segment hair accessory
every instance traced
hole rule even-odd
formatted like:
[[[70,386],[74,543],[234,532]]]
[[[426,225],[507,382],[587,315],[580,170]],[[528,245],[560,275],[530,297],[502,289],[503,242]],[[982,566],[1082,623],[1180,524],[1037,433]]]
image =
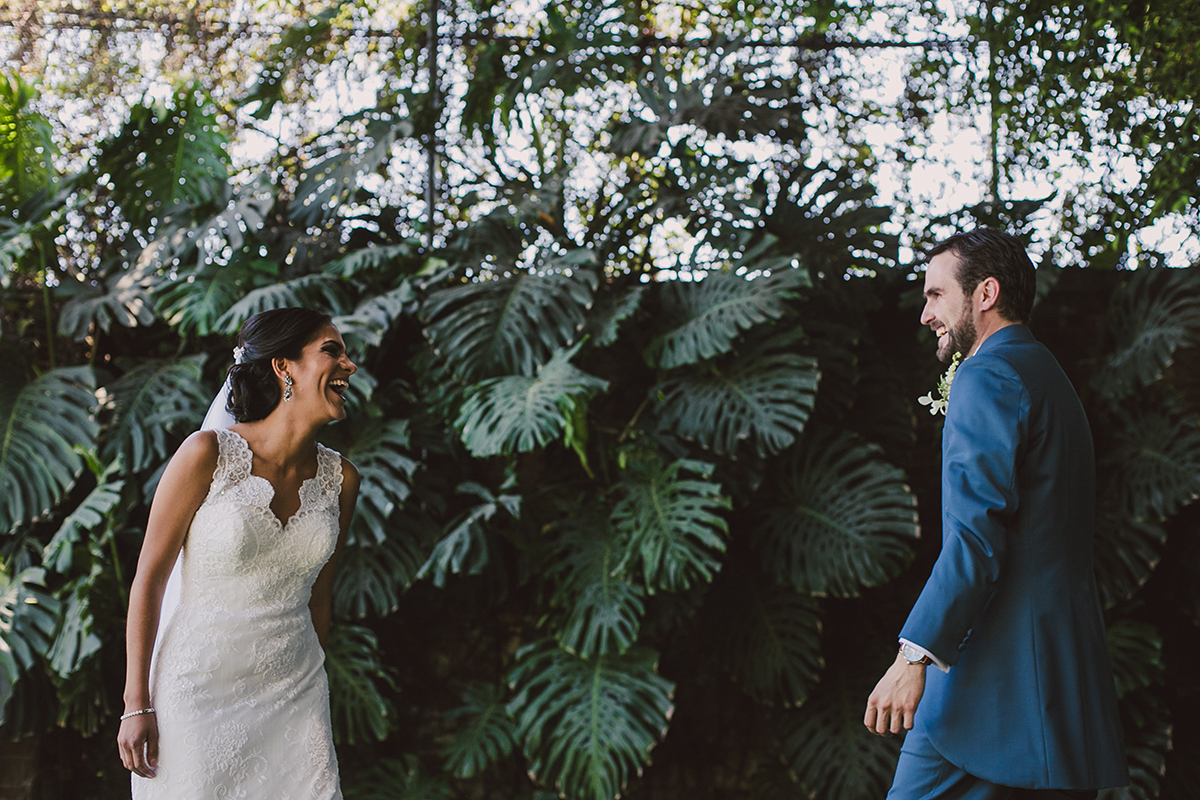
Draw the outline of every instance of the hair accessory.
[[[285,390],[283,394],[283,402],[289,402],[293,395],[293,391],[294,379],[289,375],[285,375]]]
[[[136,716],[147,714],[153,714],[157,711],[152,707],[148,708],[137,710],[123,714],[120,718],[120,722]]]
[[[234,362],[236,364],[241,364],[244,362],[245,348],[241,346],[236,346],[233,348]]]

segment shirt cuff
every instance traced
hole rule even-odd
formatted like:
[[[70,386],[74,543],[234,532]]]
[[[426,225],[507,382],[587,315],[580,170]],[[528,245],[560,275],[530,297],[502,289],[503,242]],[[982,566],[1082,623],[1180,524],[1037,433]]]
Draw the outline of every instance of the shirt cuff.
[[[907,644],[922,654],[929,658],[931,663],[940,670],[945,673],[949,672],[950,666],[941,659],[928,650],[917,644],[901,637],[899,640],[902,644]]]

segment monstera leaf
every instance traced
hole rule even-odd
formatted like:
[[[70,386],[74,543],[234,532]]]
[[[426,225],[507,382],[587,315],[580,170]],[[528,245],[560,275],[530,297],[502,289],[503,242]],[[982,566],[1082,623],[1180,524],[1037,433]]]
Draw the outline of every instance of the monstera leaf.
[[[0,723],[3,723],[4,708],[12,695],[13,686],[25,671],[33,667],[39,657],[46,655],[54,640],[61,605],[44,589],[44,569],[30,568],[12,576],[0,569]]]
[[[735,455],[740,442],[749,439],[759,457],[778,452],[790,446],[802,431],[814,404],[819,376],[816,360],[794,353],[795,336],[785,336],[748,348],[746,352],[733,354],[717,362],[701,365],[683,374],[673,375],[651,392],[664,398],[658,413],[661,424],[676,434],[722,454]]]
[[[380,345],[402,314],[412,311],[416,296],[409,281],[405,280],[397,288],[371,297],[359,304],[352,313],[333,317],[333,323],[346,340],[348,348],[357,360],[365,358],[366,348]]]
[[[588,658],[600,655],[624,653],[636,640],[644,608],[642,587],[629,583],[620,567],[625,558],[625,544],[611,527],[600,503],[591,503],[573,519],[563,523],[554,544],[555,561],[546,576],[559,584],[550,603],[565,612],[557,634],[558,641],[570,652]]]
[[[1121,414],[1114,450],[1102,463],[1118,471],[1120,478],[1113,482],[1113,488],[1120,493],[1121,506],[1136,518],[1161,519],[1171,516],[1181,507],[1200,497],[1200,429],[1192,417],[1174,417],[1163,411],[1142,409],[1132,414]]]
[[[335,743],[352,745],[360,742],[383,741],[394,727],[396,716],[394,705],[384,695],[381,687],[395,688],[388,669],[383,663],[376,636],[371,630],[358,626],[339,624],[331,627],[326,648],[326,669],[328,673],[331,712]]]
[[[579,349],[577,345],[567,350],[560,350],[543,366],[538,368],[536,377],[510,376],[486,380],[468,390],[456,424],[460,428],[462,441],[475,457],[530,451],[558,438],[568,423],[568,417],[581,401],[607,388],[608,382],[582,372],[569,362]]]
[[[463,705],[448,712],[445,718],[457,728],[454,738],[444,750],[445,768],[460,779],[470,778],[482,772],[490,765],[509,755],[515,746],[516,726],[506,710],[503,688],[491,684],[473,683],[463,695]]]
[[[182,207],[199,207],[225,198],[227,177],[226,139],[216,118],[216,109],[200,91],[184,87],[176,93],[170,104],[138,103],[130,110],[128,121],[115,138],[101,144],[96,164],[96,174],[107,174],[114,187],[113,198],[121,205],[123,218],[140,227],[145,227]]]
[[[876,586],[896,576],[911,556],[907,540],[919,537],[916,497],[906,484],[901,471],[882,460],[878,446],[857,444],[851,436],[818,435],[810,437],[785,469],[777,497],[765,514],[765,522],[754,531],[753,541],[765,570],[779,581],[800,591],[844,597],[856,595],[862,587]]]
[[[594,347],[607,347],[616,342],[621,324],[635,313],[639,306],[647,287],[643,285],[637,285],[622,291],[610,290],[603,293],[588,318],[585,333]]]
[[[399,608],[401,593],[416,580],[418,572],[427,559],[440,531],[417,520],[410,520],[401,515],[391,517],[391,533],[388,539],[377,543],[357,538],[347,542],[339,559],[333,595],[334,612],[340,617],[361,619],[371,614],[381,617],[394,612]]]
[[[43,563],[60,574],[66,574],[72,566],[74,546],[85,532],[99,527],[120,502],[125,480],[116,477],[123,473],[122,459],[118,458],[105,468],[89,453],[87,457],[89,467],[96,476],[97,483],[95,487],[65,519],[43,552]]]
[[[45,117],[32,111],[33,104],[37,97],[37,90],[13,72],[0,77],[0,212],[0,216],[12,218],[12,212],[40,193],[52,187],[57,179],[57,171],[53,162],[59,152],[54,140],[52,127]]]
[[[165,279],[154,288],[154,295],[159,312],[169,325],[183,335],[193,334],[205,336],[221,332],[220,319],[246,292],[277,279],[277,268],[272,262],[261,260],[248,261],[237,257],[225,264],[205,260],[200,252],[200,264],[173,280]]]
[[[52,370],[22,387],[16,380],[6,379],[0,387],[0,429],[5,432],[0,441],[0,532],[7,532],[37,516],[48,513],[74,482],[84,464],[75,447],[93,448],[98,429],[91,412],[95,402],[93,373],[87,366]]]
[[[1099,500],[1096,518],[1094,545],[1094,569],[1099,593],[1104,606],[1108,608],[1130,598],[1143,585],[1159,562],[1167,535],[1166,531],[1158,521],[1135,518],[1120,507],[1114,492],[1104,492]]]
[[[471,382],[500,374],[532,376],[538,366],[547,362],[553,353],[572,343],[586,322],[585,312],[592,304],[589,272],[549,272],[542,274],[521,272],[511,277],[475,281],[431,292],[421,311],[429,321],[426,331],[437,353],[449,362],[453,370]]]
[[[782,754],[792,773],[799,777],[803,788],[801,796],[838,798],[842,800],[875,800],[885,795],[892,781],[900,749],[900,740],[873,735],[862,725],[864,700],[871,691],[871,681],[879,676],[830,670],[823,675],[821,684],[805,704],[786,723],[782,743]]]
[[[711,629],[718,632],[719,649],[718,658],[742,689],[752,698],[766,704],[792,706],[804,703],[824,664],[821,654],[821,625],[818,603],[811,597],[763,579],[762,574],[752,570],[733,568],[725,571],[713,590],[713,597],[705,603],[713,608],[714,618]]]
[[[140,263],[129,268],[118,261],[108,265],[96,286],[85,283],[75,287],[75,295],[65,305],[59,314],[58,333],[75,341],[82,341],[92,333],[93,326],[108,333],[114,323],[127,328],[152,325],[156,318],[150,291],[155,282],[152,272]]]
[[[519,513],[521,497],[517,495],[495,495],[487,488],[475,483],[467,482],[457,486],[456,493],[475,496],[480,502],[457,516],[451,523],[445,536],[437,543],[429,557],[418,572],[417,579],[431,576],[435,586],[442,588],[450,574],[480,574],[489,561],[488,537],[485,525],[502,509],[515,519]]]
[[[365,126],[365,135],[361,133],[354,137],[352,146],[338,148],[328,152],[322,160],[306,168],[300,177],[300,183],[288,208],[288,216],[298,224],[307,227],[325,224],[357,190],[360,177],[376,170],[391,157],[393,144],[400,139],[411,135],[413,130],[412,121],[392,108],[382,107],[366,110],[348,118],[343,122],[356,126]]]
[[[314,273],[283,282],[260,287],[249,292],[220,316],[213,325],[216,332],[231,334],[236,333],[250,316],[267,310],[289,307],[305,307],[337,313],[343,310],[346,302],[340,279],[335,276],[321,273]]]
[[[728,530],[728,524],[717,512],[731,507],[731,501],[721,493],[721,485],[705,480],[713,474],[713,464],[685,459],[666,465],[654,457],[633,461],[613,491],[618,498],[610,518],[615,529],[627,539],[631,573],[640,575],[647,591],[653,594],[656,590],[677,591],[689,588],[696,580],[709,581],[721,567],[720,556],[727,548],[723,536]],[[680,477],[686,471],[698,476],[699,480]]]
[[[400,758],[383,758],[376,760],[368,767],[342,776],[346,800],[450,800],[451,788],[440,775],[427,773],[422,767],[417,755],[407,754]]]
[[[1200,342],[1200,271],[1189,269],[1148,268],[1134,271],[1127,285],[1116,294],[1110,314],[1110,327],[1116,344],[1115,351],[1101,365],[1092,380],[1092,386],[1113,400],[1123,399],[1140,387],[1155,382],[1172,362],[1177,348]]]
[[[583,800],[609,800],[620,795],[631,778],[640,773],[649,762],[650,751],[666,731],[673,708],[671,700],[673,684],[657,674],[655,652],[637,648],[621,656],[600,656],[589,661],[569,654],[550,640],[524,646],[517,654],[518,663],[509,676],[516,693],[506,708],[517,724],[517,736],[534,776],[566,796]]]
[[[1148,688],[1162,682],[1164,671],[1162,659],[1162,637],[1153,625],[1123,616],[1107,626],[1108,641],[1118,699],[1129,693]]]
[[[369,419],[355,428],[353,444],[343,454],[357,467],[361,479],[358,504],[352,530],[353,537],[359,541],[381,543],[390,536],[389,518],[410,494],[413,476],[420,464],[410,451],[411,439],[408,421],[395,419],[387,420]]]
[[[671,327],[652,342],[646,353],[648,363],[667,369],[711,358],[730,350],[737,335],[751,327],[784,316],[787,300],[798,295],[796,290],[807,283],[807,272],[785,267],[770,274],[748,279],[734,272],[709,271],[702,280],[694,282],[673,281],[662,285],[660,292],[663,309]]]
[[[108,399],[102,410],[112,415],[112,421],[103,434],[102,458],[109,462],[122,457],[126,466],[135,473],[158,465],[169,457],[174,442],[169,437],[198,429],[212,396],[202,387],[202,367],[208,356],[201,354],[178,359],[156,359],[137,364],[105,388]]]

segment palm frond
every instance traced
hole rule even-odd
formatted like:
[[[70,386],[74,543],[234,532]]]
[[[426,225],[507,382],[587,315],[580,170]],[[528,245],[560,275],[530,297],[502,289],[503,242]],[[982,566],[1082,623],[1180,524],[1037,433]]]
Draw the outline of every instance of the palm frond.
[[[365,769],[343,776],[346,800],[450,800],[451,788],[440,775],[430,775],[423,769],[416,755],[406,754],[400,758],[385,757],[378,760]]]
[[[769,274],[748,279],[734,272],[714,271],[706,274],[703,280],[692,282],[673,281],[662,285],[660,293],[662,305],[671,327],[652,342],[646,353],[647,361],[665,370],[711,358],[729,351],[740,333],[756,325],[778,319],[785,313],[787,300],[797,296],[797,290],[807,282],[807,272],[785,267]]]
[[[573,343],[586,323],[585,311],[592,305],[591,273],[584,271],[568,274],[559,271],[540,274],[520,272],[511,277],[476,281],[431,292],[421,311],[428,322],[426,332],[436,352],[449,363],[456,373],[471,382],[498,375],[531,375],[557,351]]]
[[[313,273],[282,282],[260,287],[252,290],[226,310],[214,323],[213,332],[230,334],[236,333],[250,316],[267,310],[289,307],[307,307],[336,314],[344,310],[346,297],[339,278],[330,274]]]
[[[862,703],[856,701],[869,693],[869,683],[864,689],[857,681],[827,672],[823,677],[821,685],[786,725],[782,741],[782,755],[793,773],[799,777],[803,788],[802,796],[837,798],[841,800],[875,800],[886,795],[893,778],[900,748],[899,740],[877,736],[867,731],[862,723]]]
[[[12,576],[0,569],[0,724],[3,724],[4,709],[12,695],[14,685],[26,670],[37,664],[37,659],[47,653],[53,642],[60,612],[60,604],[45,589],[45,570],[35,567],[26,569]]]
[[[445,768],[457,778],[466,779],[480,774],[490,765],[510,755],[515,745],[516,727],[506,708],[503,688],[490,684],[477,682],[470,685],[463,696],[463,704],[447,713],[447,720],[457,728],[453,739],[443,750]]]
[[[657,674],[655,652],[637,648],[621,656],[601,656],[589,661],[569,654],[552,641],[529,644],[517,652],[518,663],[509,675],[516,692],[506,709],[517,722],[517,736],[530,763],[532,774],[564,795],[582,800],[611,800],[621,794],[630,779],[639,774],[649,762],[649,752],[665,733],[673,708],[671,700],[673,684]]]
[[[584,373],[569,362],[579,348],[578,344],[572,348],[558,351],[546,364],[538,368],[535,377],[511,376],[488,379],[468,389],[456,423],[461,432],[461,439],[475,457],[530,451],[557,439],[567,425],[567,417],[579,402],[608,387],[608,382]]]
[[[882,460],[878,446],[858,444],[849,434],[811,436],[783,472],[777,497],[764,513],[764,523],[753,532],[753,544],[760,555],[763,568],[779,582],[809,593],[844,597],[857,595],[861,588],[879,585],[896,576],[912,556],[907,542],[920,534],[916,497],[904,481],[903,472]]]
[[[642,587],[630,584],[620,567],[625,557],[625,546],[610,526],[601,503],[592,503],[585,507],[578,516],[563,523],[553,545],[555,561],[547,571],[547,577],[558,584],[550,604],[564,612],[556,636],[563,647],[573,654],[586,658],[610,654],[623,654],[636,641],[644,608]]]
[[[480,574],[489,561],[488,537],[485,525],[503,508],[512,518],[518,515],[521,497],[517,495],[495,495],[485,487],[468,481],[457,488],[455,493],[473,495],[482,501],[456,517],[448,527],[448,532],[435,546],[432,553],[417,574],[418,580],[431,576],[435,587],[443,587],[449,574]]]
[[[619,497],[610,518],[615,529],[628,539],[629,570],[639,572],[646,590],[652,594],[657,590],[677,591],[689,588],[695,580],[709,581],[721,567],[720,556],[727,547],[723,536],[728,530],[728,524],[717,512],[731,507],[731,500],[722,494],[721,485],[707,481],[714,469],[712,464],[683,458],[666,466],[656,457],[633,461],[613,492]],[[697,475],[701,480],[681,478],[680,473],[685,471]]]
[[[109,463],[121,457],[132,472],[141,472],[162,462],[169,456],[175,443],[174,438],[198,428],[203,418],[211,396],[202,383],[202,369],[207,357],[205,353],[176,359],[152,359],[135,365],[116,380],[104,388],[106,399],[101,411],[111,415],[111,421],[102,433],[102,458]]]
[[[1112,453],[1103,459],[1102,463],[1120,474],[1111,487],[1119,493],[1122,506],[1135,518],[1164,519],[1200,496],[1200,428],[1193,417],[1176,417],[1161,410],[1140,408],[1131,414],[1118,415],[1122,424],[1116,426],[1116,441]]]
[[[395,688],[388,669],[383,663],[376,636],[372,631],[364,627],[347,625],[333,625],[330,631],[326,649],[326,668],[329,679],[330,703],[335,741],[339,744],[353,744],[386,739],[396,723],[395,707],[384,695],[381,686]]]
[[[790,446],[802,431],[814,406],[820,374],[816,360],[794,353],[794,336],[784,336],[712,363],[697,366],[682,374],[674,374],[651,392],[663,398],[659,411],[660,424],[676,434],[722,454],[734,456],[741,441],[749,440],[760,457],[776,453]]]
[[[724,572],[711,600],[715,607],[713,628],[720,641],[718,658],[744,692],[759,702],[772,705],[795,706],[806,700],[824,664],[821,654],[821,626],[819,608],[816,600],[793,589],[763,580],[761,574],[744,570]]]
[[[54,369],[24,386],[6,380],[0,391],[0,532],[6,532],[50,511],[74,482],[84,464],[74,447],[92,449],[98,428],[91,412],[95,404],[93,372],[87,366]]]
[[[1148,268],[1134,271],[1127,285],[1116,294],[1110,314],[1110,328],[1115,340],[1115,351],[1102,363],[1092,379],[1092,386],[1114,401],[1123,399],[1139,388],[1158,380],[1172,362],[1177,348],[1200,342],[1200,271],[1193,269]]]

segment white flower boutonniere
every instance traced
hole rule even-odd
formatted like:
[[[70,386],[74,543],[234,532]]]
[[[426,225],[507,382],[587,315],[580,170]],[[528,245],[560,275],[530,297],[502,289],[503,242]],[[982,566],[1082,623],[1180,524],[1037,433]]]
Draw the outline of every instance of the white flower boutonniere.
[[[917,399],[921,405],[929,406],[931,416],[940,413],[945,414],[948,408],[952,383],[957,369],[963,359],[961,353],[955,353],[946,372],[939,380],[937,390],[941,398],[934,399],[932,392]]]

